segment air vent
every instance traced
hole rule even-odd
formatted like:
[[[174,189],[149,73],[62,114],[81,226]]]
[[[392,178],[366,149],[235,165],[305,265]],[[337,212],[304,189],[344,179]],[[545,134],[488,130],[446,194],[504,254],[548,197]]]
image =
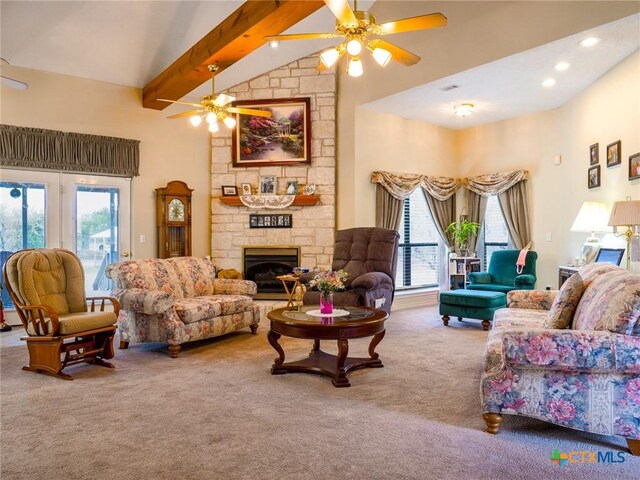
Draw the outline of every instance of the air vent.
[[[458,85],[453,84],[451,85],[450,85],[440,88],[441,91],[445,91],[445,92],[460,88],[460,86]]]

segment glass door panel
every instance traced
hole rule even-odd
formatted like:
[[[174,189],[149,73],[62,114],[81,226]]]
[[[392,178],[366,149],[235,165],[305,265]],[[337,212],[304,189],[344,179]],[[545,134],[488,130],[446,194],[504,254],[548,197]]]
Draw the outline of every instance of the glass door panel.
[[[55,223],[48,217],[50,205],[56,205],[59,201],[58,175],[49,173],[37,175],[36,172],[0,169],[0,285],[2,285],[2,302],[5,307],[10,309],[13,305],[4,287],[1,273],[7,258],[16,251],[29,248],[38,248],[58,246],[59,238],[59,231]],[[54,207],[53,211],[58,215],[58,209]]]
[[[112,288],[112,281],[105,276],[107,266],[118,261],[123,256],[129,256],[129,203],[130,181],[126,179],[93,176],[63,175],[64,210],[71,213],[69,219],[63,219],[64,227],[63,244],[78,255],[85,271],[85,289],[87,296],[109,295]]]

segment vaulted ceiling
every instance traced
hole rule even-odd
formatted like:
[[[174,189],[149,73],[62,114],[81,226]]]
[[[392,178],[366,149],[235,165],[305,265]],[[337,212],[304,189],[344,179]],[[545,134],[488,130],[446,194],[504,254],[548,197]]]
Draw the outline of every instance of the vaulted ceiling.
[[[207,62],[218,57],[226,69],[216,77],[216,90],[221,90],[336,43],[331,40],[281,42],[277,49],[256,45],[251,25],[241,23],[257,11],[267,19],[267,28],[287,28],[287,21],[294,23],[297,18],[279,19],[277,12],[287,2],[263,1],[273,7],[271,14],[265,6],[234,18],[234,12],[243,7],[243,1],[25,1],[3,0],[0,4],[0,55],[14,65],[141,88],[151,83],[144,95],[151,94],[148,104],[160,107],[153,99],[161,97],[178,98],[186,95],[196,98],[209,93]],[[448,71],[459,72],[419,86],[420,67],[402,67],[392,70],[402,85],[418,86],[387,98],[377,100],[368,107],[455,128],[526,113],[532,106],[554,108],[600,75],[640,45],[640,21],[637,13],[618,29],[601,25],[601,30],[612,34],[614,41],[601,49],[600,53],[580,63],[566,75],[579,75],[578,79],[565,82],[565,87],[535,92],[545,96],[544,102],[537,101],[532,88],[514,88],[513,78],[520,85],[528,85],[543,75],[576,41],[571,37],[563,43],[539,48],[468,70],[448,65]],[[415,1],[393,4],[358,1],[358,9],[383,11],[378,21],[394,20],[401,9],[403,17],[441,11],[450,18],[445,32],[417,32],[398,35],[398,44],[407,49],[422,48],[427,42],[469,29],[469,14],[448,15],[448,2]],[[320,2],[308,2],[305,12],[293,13],[305,18],[286,30],[286,33],[333,31],[336,18]],[[481,120],[466,119],[464,125],[452,118],[450,106],[460,98],[487,104],[492,114]],[[467,2],[474,21],[482,22],[482,11],[508,10],[507,2]],[[486,44],[497,29],[511,29],[516,36],[518,22],[528,19],[512,19],[513,24],[482,25]],[[638,2],[584,2],[585,8],[616,4],[619,11],[638,12]],[[456,96],[446,95],[440,89],[450,84],[461,84]],[[204,49],[192,48],[213,30],[214,36]],[[424,54],[424,62],[443,61]],[[180,78],[189,80],[176,89],[176,80]],[[153,80],[171,67],[164,79]],[[174,64],[187,51],[182,63]]]

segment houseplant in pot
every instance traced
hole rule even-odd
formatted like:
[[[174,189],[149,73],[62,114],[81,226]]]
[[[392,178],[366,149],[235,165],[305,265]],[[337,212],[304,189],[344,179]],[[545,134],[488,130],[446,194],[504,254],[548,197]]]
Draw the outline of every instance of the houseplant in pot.
[[[466,219],[462,219],[459,223],[453,222],[449,225],[445,231],[445,233],[455,244],[460,256],[468,256],[469,253],[468,248],[468,241],[471,236],[477,235],[480,227],[480,223],[472,222]]]

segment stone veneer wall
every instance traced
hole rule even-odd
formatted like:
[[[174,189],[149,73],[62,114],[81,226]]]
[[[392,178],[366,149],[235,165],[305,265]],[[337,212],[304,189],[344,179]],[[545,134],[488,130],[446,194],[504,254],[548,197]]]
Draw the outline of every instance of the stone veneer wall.
[[[317,54],[293,62],[249,81],[235,86],[225,92],[241,100],[250,100],[309,97],[311,109],[311,164],[307,165],[233,168],[230,130],[223,126],[218,133],[212,135],[211,176],[211,210],[212,256],[215,265],[222,268],[234,268],[242,272],[242,245],[296,245],[301,247],[302,267],[329,266],[332,260],[336,217],[335,204],[336,75],[333,71],[317,72]],[[278,193],[282,194],[288,180],[298,180],[299,184],[315,183],[320,200],[316,206],[294,207],[275,210],[267,209],[255,210],[244,207],[232,207],[225,205],[219,200],[222,185],[235,185],[239,187],[241,183],[250,183],[256,188],[261,175],[274,175],[278,177]],[[292,213],[292,228],[249,228],[249,213]]]

